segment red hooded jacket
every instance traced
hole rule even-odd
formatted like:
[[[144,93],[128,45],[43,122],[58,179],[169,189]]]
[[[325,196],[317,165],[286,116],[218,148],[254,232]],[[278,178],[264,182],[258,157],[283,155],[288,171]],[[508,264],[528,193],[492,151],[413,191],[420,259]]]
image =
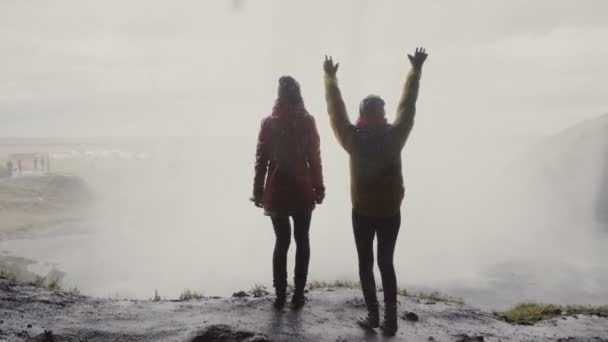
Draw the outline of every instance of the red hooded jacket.
[[[264,208],[267,213],[289,213],[313,210],[315,206],[315,198],[324,196],[325,189],[323,184],[322,167],[320,153],[320,139],[314,119],[305,109],[303,105],[293,106],[277,102],[271,115],[263,120],[259,134],[256,152],[254,187],[254,198],[263,203]]]

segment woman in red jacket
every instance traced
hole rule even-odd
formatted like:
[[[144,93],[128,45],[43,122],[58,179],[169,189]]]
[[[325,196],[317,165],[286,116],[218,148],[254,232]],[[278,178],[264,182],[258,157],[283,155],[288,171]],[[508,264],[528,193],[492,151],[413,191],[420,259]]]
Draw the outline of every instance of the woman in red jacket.
[[[273,258],[273,282],[276,294],[275,306],[278,310],[284,306],[286,299],[287,275],[287,254],[291,239],[291,217],[293,221],[294,236],[296,244],[296,261],[294,273],[294,281],[295,287],[292,299],[292,306],[297,309],[304,305],[304,289],[307,277],[310,255],[309,232],[312,211],[316,204],[322,203],[325,194],[320,153],[320,140],[314,119],[305,109],[298,82],[290,76],[284,76],[279,79],[278,96],[271,114],[262,121],[257,144],[253,198],[255,205],[264,209],[266,215],[270,216],[276,236]]]

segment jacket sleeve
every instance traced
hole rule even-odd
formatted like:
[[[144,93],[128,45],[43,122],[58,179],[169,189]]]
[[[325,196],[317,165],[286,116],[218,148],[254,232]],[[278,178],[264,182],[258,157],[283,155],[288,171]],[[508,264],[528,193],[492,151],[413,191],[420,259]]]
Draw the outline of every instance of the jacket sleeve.
[[[400,150],[403,148],[412,129],[414,124],[414,120],[416,109],[416,103],[418,95],[419,85],[421,74],[421,70],[412,67],[408,74],[398,108],[395,121],[393,125],[394,127],[396,143],[396,147]]]
[[[311,171],[312,180],[314,189],[316,194],[320,195],[324,195],[325,189],[323,178],[322,169],[322,165],[320,149],[320,137],[316,125],[314,118],[311,117],[311,143],[308,155],[308,159],[309,167]]]
[[[256,149],[255,162],[255,171],[253,191],[253,196],[257,199],[261,199],[264,191],[264,185],[267,171],[268,167],[269,158],[268,147],[268,131],[266,123],[266,119],[262,123],[258,138]]]
[[[339,143],[346,151],[350,153],[352,148],[354,131],[354,127],[349,120],[345,105],[338,85],[337,78],[326,73],[324,78],[325,88],[325,93],[328,113],[330,117],[330,122],[334,133]]]

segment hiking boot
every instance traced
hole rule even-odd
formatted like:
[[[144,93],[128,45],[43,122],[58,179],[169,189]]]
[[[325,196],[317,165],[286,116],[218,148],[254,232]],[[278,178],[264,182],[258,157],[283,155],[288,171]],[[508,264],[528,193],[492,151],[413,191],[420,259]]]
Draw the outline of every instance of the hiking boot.
[[[291,302],[291,308],[295,310],[302,308],[305,304],[306,299],[304,295],[305,291],[306,280],[306,276],[297,276],[293,278],[295,287],[292,295]]]
[[[379,327],[379,317],[377,314],[375,317],[371,317],[369,314],[368,316],[362,317],[357,320],[357,324],[361,327],[368,330],[372,330]]]
[[[275,292],[276,296],[274,303],[274,305],[275,309],[279,310],[283,308],[286,302],[286,289],[284,288],[280,288],[282,289],[275,288]]]
[[[294,294],[292,295],[291,304],[291,308],[295,310],[300,309],[301,309],[305,304],[306,299],[303,293],[304,292],[294,291]]]
[[[381,329],[384,336],[390,337],[395,336],[397,331],[398,331],[398,328],[396,324],[396,322],[394,326],[392,325],[387,325],[387,322],[385,321],[380,324],[380,329]]]
[[[365,329],[371,330],[379,327],[379,309],[377,300],[372,297],[369,303],[366,304],[368,312],[367,316],[359,318],[357,321],[358,325]]]
[[[398,329],[397,316],[397,308],[396,304],[385,304],[385,315],[384,320],[380,326],[385,336],[395,336]]]

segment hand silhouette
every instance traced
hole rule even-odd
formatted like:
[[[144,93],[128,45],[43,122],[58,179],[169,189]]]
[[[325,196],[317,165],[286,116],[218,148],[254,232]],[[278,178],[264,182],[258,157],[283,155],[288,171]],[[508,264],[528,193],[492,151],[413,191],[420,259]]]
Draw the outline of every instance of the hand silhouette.
[[[319,191],[315,190],[315,203],[318,204],[322,204],[325,197],[325,192],[323,191]]]
[[[256,207],[263,208],[263,204],[261,199],[254,196],[252,196],[251,198],[250,196],[250,201],[252,201]]]
[[[408,57],[413,68],[418,69],[416,70],[421,70],[422,67],[428,55],[426,52],[425,48],[419,47],[421,48],[416,48],[414,56],[408,54]]]
[[[339,65],[339,63],[334,64],[331,56],[328,57],[326,54],[325,59],[323,66],[325,73],[330,76],[335,76],[337,72]]]

